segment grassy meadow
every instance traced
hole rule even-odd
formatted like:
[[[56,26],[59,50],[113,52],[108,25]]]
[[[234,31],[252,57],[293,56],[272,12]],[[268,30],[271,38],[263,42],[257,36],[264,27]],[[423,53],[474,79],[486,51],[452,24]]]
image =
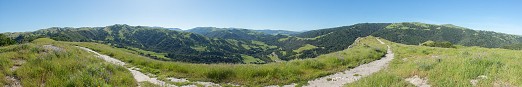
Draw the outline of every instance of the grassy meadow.
[[[320,56],[316,58],[308,59],[294,60],[285,62],[281,62],[264,64],[196,64],[176,62],[161,61],[148,58],[137,54],[131,50],[120,48],[114,48],[108,45],[95,43],[75,42],[66,42],[64,43],[86,47],[94,50],[103,54],[110,55],[131,65],[140,68],[142,72],[151,73],[157,75],[160,79],[164,79],[168,77],[185,78],[198,81],[208,81],[220,83],[229,83],[250,86],[277,85],[281,85],[293,83],[302,83],[316,78],[334,73],[358,66],[358,65],[370,62],[381,58],[386,52],[386,45],[381,44],[373,37],[368,37],[362,39],[351,48],[349,49]]]
[[[40,87],[44,86],[53,87],[66,87],[64,86],[73,87],[93,87],[100,86],[104,87],[111,86],[137,86],[137,83],[132,76],[130,72],[123,67],[114,65],[107,63],[91,54],[85,51],[68,44],[61,42],[57,42],[50,39],[39,39],[29,43],[0,47],[0,79],[0,85],[8,85],[14,83],[12,80],[3,79],[9,76],[18,78],[22,86],[27,87]],[[15,69],[12,67],[18,67]]]
[[[518,50],[510,50],[493,48],[467,47],[459,46],[455,48],[439,48],[431,47],[397,44],[393,43],[392,48],[395,54],[395,59],[391,62],[389,67],[377,73],[362,79],[354,83],[345,85],[348,87],[378,87],[382,86],[391,87],[397,87],[414,86],[405,81],[405,79],[416,75],[422,78],[427,78],[430,85],[436,87],[469,87],[473,86],[486,87],[497,87],[522,86],[522,51]],[[471,84],[473,79],[477,84]]]

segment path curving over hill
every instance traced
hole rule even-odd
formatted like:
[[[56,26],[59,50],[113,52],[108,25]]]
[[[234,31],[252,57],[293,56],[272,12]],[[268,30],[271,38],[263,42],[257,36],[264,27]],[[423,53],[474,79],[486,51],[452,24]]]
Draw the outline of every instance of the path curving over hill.
[[[388,48],[387,53],[384,57],[379,60],[374,61],[366,64],[363,64],[357,67],[341,72],[315,79],[315,80],[308,81],[308,85],[304,86],[305,87],[341,87],[345,84],[351,83],[356,81],[362,78],[370,75],[381,70],[388,66],[388,64],[394,57],[394,55],[389,45],[387,45]],[[297,85],[295,84],[291,84],[289,85],[285,85],[282,87],[294,87]],[[379,39],[377,39],[381,44],[385,44],[384,42]]]

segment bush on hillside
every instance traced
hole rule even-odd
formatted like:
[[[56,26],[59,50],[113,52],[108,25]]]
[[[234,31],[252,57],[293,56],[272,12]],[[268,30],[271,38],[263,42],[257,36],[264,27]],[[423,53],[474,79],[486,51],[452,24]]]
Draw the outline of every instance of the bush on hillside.
[[[2,34],[0,34],[0,46],[3,46],[15,44],[16,42],[10,38]]]
[[[427,41],[421,44],[423,46],[435,47],[450,48],[456,48],[452,43],[447,41],[441,42],[436,42],[429,40],[431,41]]]
[[[504,49],[518,50],[522,50],[522,43],[517,44],[507,45],[500,47]]]

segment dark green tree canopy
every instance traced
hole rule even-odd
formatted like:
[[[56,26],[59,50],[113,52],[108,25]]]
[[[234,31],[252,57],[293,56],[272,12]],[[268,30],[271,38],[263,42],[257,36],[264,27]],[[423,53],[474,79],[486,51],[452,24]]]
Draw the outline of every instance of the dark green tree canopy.
[[[3,46],[15,44],[16,42],[12,39],[8,37],[3,34],[0,34],[0,46]]]

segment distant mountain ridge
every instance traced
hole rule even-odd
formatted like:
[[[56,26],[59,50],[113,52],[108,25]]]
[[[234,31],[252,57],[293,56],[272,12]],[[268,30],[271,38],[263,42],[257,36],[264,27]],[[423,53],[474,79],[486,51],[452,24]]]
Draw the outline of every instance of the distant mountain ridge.
[[[280,34],[287,35],[291,35],[301,33],[296,31],[281,30],[273,30],[265,29],[263,30],[256,30],[254,31],[261,32],[262,32],[266,34],[270,34],[275,35]]]
[[[322,29],[296,33],[277,30],[257,30],[237,28],[229,28],[199,27],[187,30],[181,30],[168,28],[124,25],[118,24],[105,27],[64,28],[57,28],[57,27],[30,32],[20,33],[6,33],[6,35],[12,37],[18,42],[27,42],[40,37],[48,37],[56,40],[67,41],[95,42],[109,44],[118,47],[128,47],[137,48],[160,53],[167,53],[167,57],[177,61],[200,63],[243,63],[244,58],[259,59],[255,61],[273,62],[276,59],[287,60],[307,58],[313,58],[317,56],[346,49],[350,45],[359,37],[374,36],[383,38],[391,41],[405,44],[416,45],[428,41],[447,41],[458,45],[471,46],[477,46],[495,48],[515,44],[522,43],[522,37],[517,35],[513,35],[488,31],[479,31],[453,25],[438,25],[415,22],[404,22],[402,23],[362,23],[346,26]]]
[[[205,33],[209,33],[215,31],[223,31],[240,30],[248,30],[250,32],[259,32],[265,34],[276,35],[280,34],[285,35],[291,35],[301,33],[301,32],[292,31],[284,30],[272,30],[268,29],[260,30],[247,29],[239,28],[224,28],[208,27],[195,27],[197,28],[188,29],[190,30],[186,30],[184,31],[195,33],[200,33],[198,34]]]
[[[18,41],[24,41],[28,39],[33,39],[39,37],[48,37],[57,40],[62,41],[85,42],[96,42],[110,44],[117,47],[132,47],[160,53],[167,53],[167,57],[171,58],[176,61],[200,63],[241,63],[243,59],[244,54],[248,54],[249,56],[260,57],[256,55],[264,50],[275,49],[273,46],[269,46],[265,44],[257,42],[255,43],[251,41],[244,41],[229,39],[225,39],[209,38],[203,35],[186,32],[171,30],[164,28],[140,26],[133,26],[117,24],[115,25],[104,27],[65,28],[57,28],[57,27],[39,30],[38,31],[21,34],[14,39]]]

